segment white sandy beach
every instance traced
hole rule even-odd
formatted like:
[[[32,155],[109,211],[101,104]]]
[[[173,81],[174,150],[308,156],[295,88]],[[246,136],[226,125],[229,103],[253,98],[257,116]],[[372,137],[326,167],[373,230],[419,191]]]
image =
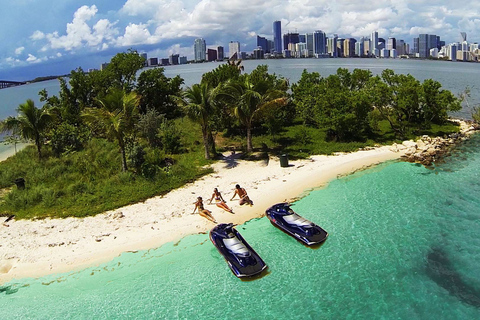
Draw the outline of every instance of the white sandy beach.
[[[177,241],[187,235],[208,232],[215,224],[196,214],[192,214],[197,196],[203,196],[205,208],[211,210],[213,215],[219,223],[232,222],[238,224],[264,215],[266,209],[273,204],[284,201],[291,201],[306,194],[310,190],[324,185],[333,179],[382,162],[399,158],[404,153],[392,151],[393,147],[380,147],[374,149],[329,156],[312,156],[309,160],[289,161],[290,166],[285,168],[281,167],[277,158],[272,158],[268,161],[249,162],[235,159],[236,155],[232,155],[214,165],[215,172],[181,188],[172,191],[164,196],[154,197],[144,202],[124,207],[92,217],[77,219],[79,218],[10,221],[0,227],[0,284],[14,279],[40,276],[77,270],[107,262],[124,252],[156,248],[168,242]],[[229,201],[234,191],[235,184],[239,184],[246,189],[249,195],[254,202],[254,206],[239,206],[238,200]],[[214,204],[207,205],[215,186],[220,191],[230,207],[234,209],[234,215],[222,210]]]

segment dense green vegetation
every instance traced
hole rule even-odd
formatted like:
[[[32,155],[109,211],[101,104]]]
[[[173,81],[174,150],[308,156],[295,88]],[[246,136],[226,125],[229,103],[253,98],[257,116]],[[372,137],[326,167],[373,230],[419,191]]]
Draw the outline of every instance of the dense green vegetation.
[[[18,116],[8,118],[1,122],[0,130],[10,133],[8,141],[17,141],[20,137],[36,144],[0,164],[0,214],[15,214],[18,218],[84,216],[92,215],[165,193],[210,172],[205,166],[218,156],[217,151],[240,150],[253,159],[287,152],[293,159],[314,154],[354,151],[364,147],[389,143],[426,134],[442,135],[459,129],[447,119],[448,112],[459,110],[461,102],[432,79],[421,83],[409,75],[395,75],[390,69],[375,77],[368,71],[339,69],[335,75],[324,78],[317,73],[304,72],[299,82],[291,85],[283,78],[268,72],[267,66],[259,66],[249,74],[243,74],[240,62],[229,62],[203,75],[201,83],[182,89],[183,79],[166,77],[162,68],[148,69],[135,76],[145,63],[135,50],[115,55],[105,70],[86,73],[80,68],[72,71],[67,80],[60,78],[60,94],[51,97],[45,89],[39,93],[43,106],[39,108],[30,100],[18,107]],[[26,181],[25,189],[15,187],[14,180],[21,177]]]

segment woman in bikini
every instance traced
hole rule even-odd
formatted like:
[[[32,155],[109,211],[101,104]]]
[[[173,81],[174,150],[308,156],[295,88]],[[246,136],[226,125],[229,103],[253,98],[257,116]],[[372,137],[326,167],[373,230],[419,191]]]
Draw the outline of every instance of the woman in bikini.
[[[198,213],[203,217],[215,223],[217,223],[215,219],[211,214],[211,211],[204,209],[204,207],[202,197],[198,197],[196,202],[195,204],[195,208],[192,214],[194,214],[198,207]]]
[[[229,208],[222,196],[220,192],[219,192],[217,188],[214,188],[214,190],[211,198],[209,202],[210,205],[213,199],[215,199],[217,207],[218,207],[228,212],[233,213],[233,210]]]

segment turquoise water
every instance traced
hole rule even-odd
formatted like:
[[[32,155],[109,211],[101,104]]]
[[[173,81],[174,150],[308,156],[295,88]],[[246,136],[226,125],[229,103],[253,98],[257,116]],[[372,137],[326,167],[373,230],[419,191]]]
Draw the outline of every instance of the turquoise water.
[[[325,228],[330,234],[326,242],[317,250],[306,247],[272,226],[265,217],[236,227],[270,267],[264,277],[251,281],[242,281],[233,276],[225,262],[205,234],[189,236],[174,244],[170,243],[153,250],[125,254],[105,265],[70,274],[56,275],[38,279],[25,279],[11,282],[0,289],[1,319],[66,319],[159,318],[292,319],[480,319],[480,172],[480,136],[477,135],[453,153],[451,157],[434,169],[403,162],[387,163],[332,182],[327,188],[315,191],[293,205],[295,211]]]

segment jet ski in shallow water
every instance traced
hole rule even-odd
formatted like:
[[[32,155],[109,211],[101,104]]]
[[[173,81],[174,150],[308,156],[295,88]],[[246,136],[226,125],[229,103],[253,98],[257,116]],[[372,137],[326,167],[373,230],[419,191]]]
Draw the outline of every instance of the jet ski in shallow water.
[[[233,223],[229,224],[220,224],[214,227],[210,232],[210,239],[214,245],[223,256],[227,262],[232,272],[239,278],[252,276],[260,273],[268,267],[260,257],[244,239],[237,230],[233,228]]]
[[[318,244],[326,240],[328,233],[323,229],[310,221],[305,219],[294,212],[290,207],[288,203],[280,203],[272,206],[266,210],[266,215],[273,225],[274,225],[307,245],[311,245]]]

